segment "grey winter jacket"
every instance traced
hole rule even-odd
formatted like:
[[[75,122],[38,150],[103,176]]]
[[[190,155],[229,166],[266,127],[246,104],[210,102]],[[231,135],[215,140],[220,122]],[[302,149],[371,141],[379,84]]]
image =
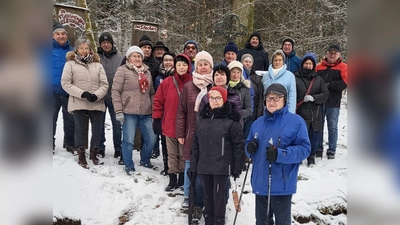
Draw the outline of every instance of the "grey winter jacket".
[[[113,80],[116,70],[120,67],[124,57],[122,54],[118,53],[114,46],[110,53],[108,53],[104,52],[99,46],[98,51],[98,53],[100,57],[100,62],[103,66],[106,74],[109,86],[106,96],[104,98],[105,101],[111,101],[111,90],[113,82]]]
[[[244,79],[243,74],[241,80],[235,87],[232,87],[233,90],[239,95],[240,99],[241,113],[243,120],[245,120],[250,116],[252,115],[252,106],[250,92],[250,80],[248,80]]]

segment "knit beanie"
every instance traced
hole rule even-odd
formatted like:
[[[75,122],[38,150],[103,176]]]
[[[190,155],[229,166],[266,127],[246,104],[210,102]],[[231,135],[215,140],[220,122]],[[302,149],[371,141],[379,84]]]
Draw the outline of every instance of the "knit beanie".
[[[63,25],[56,21],[53,21],[53,34],[58,31],[62,31],[68,34],[68,33],[65,29]]]
[[[195,45],[197,51],[198,51],[198,47],[197,43],[193,40],[188,40],[184,45],[184,50],[188,44],[192,44]]]
[[[331,44],[328,49],[328,51],[335,50],[333,51],[341,52],[340,46],[336,44]]]
[[[182,54],[181,54],[177,56],[176,57],[174,61],[175,66],[178,61],[182,61],[189,65],[190,65],[190,63],[189,59]]]
[[[217,65],[217,66],[213,68],[213,73],[212,78],[214,82],[215,73],[218,71],[222,71],[220,70],[224,71],[227,77],[226,85],[228,85],[228,84],[230,80],[230,71],[228,67],[224,65],[221,64]]]
[[[283,59],[284,62],[286,57],[285,56],[285,55],[281,49],[279,49],[275,51],[272,55],[271,61],[272,60],[273,61],[275,55],[278,54],[282,55]]]
[[[128,59],[131,54],[131,53],[135,52],[141,54],[143,60],[144,58],[144,53],[142,49],[140,47],[136,46],[131,46],[127,51],[126,55],[125,55],[127,59]]]
[[[167,52],[169,52],[169,48],[162,42],[161,41],[157,41],[155,45],[152,50],[153,52],[155,49],[156,48],[165,48],[163,49]]]
[[[223,100],[223,103],[226,103],[227,99],[227,96],[228,94],[226,89],[222,87],[218,86],[213,86],[210,90],[208,94],[208,97],[210,97],[210,92],[214,91],[218,91],[221,95]]]
[[[235,60],[235,61],[230,62],[228,66],[229,70],[232,70],[234,68],[239,68],[243,73],[243,64],[238,61]]]
[[[150,45],[151,49],[153,46],[153,44],[150,38],[145,34],[140,38],[138,46],[141,47],[145,45]]]
[[[114,45],[114,42],[112,37],[110,33],[106,32],[105,32],[101,34],[99,38],[99,43],[100,45],[102,41],[107,40],[110,42],[111,42],[112,45]]]
[[[316,66],[316,55],[312,52],[307,52],[303,57],[301,63],[301,67],[303,67],[303,65],[305,62],[306,61],[309,59],[311,60],[313,64],[313,69],[311,70],[314,70]]]
[[[254,63],[254,59],[252,55],[247,53],[242,56],[240,61],[243,62],[246,58],[250,58],[253,63]]]
[[[224,55],[228,52],[230,51],[236,53],[234,54],[238,54],[238,48],[236,44],[232,42],[229,42],[225,47],[224,51]]]
[[[287,101],[287,91],[285,87],[282,84],[278,83],[274,83],[269,86],[268,87],[265,92],[264,97],[265,97],[270,93],[274,93],[278,95],[284,95],[285,101],[286,103]],[[265,105],[265,100],[264,103]]]
[[[293,39],[289,38],[285,38],[282,42],[282,47],[281,47],[282,49],[285,42],[290,42],[292,45],[293,50],[294,48],[294,44],[295,44]]]
[[[200,60],[205,60],[209,62],[212,69],[213,67],[213,59],[211,55],[207,52],[205,51],[201,51],[196,54],[195,61],[195,68],[198,68],[198,62],[202,61]]]
[[[261,37],[260,33],[256,32],[255,32],[251,34],[248,41],[250,41],[252,37],[256,36],[259,40],[260,43],[261,41]]]

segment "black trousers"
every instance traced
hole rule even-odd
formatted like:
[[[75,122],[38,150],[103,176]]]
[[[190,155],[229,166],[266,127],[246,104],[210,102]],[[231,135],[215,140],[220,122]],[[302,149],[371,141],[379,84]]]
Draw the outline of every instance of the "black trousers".
[[[204,192],[204,199],[205,211],[207,215],[216,219],[225,219],[226,203],[225,190],[229,176],[227,175],[218,175],[204,174],[200,174],[201,179]]]
[[[84,146],[84,140],[85,130],[88,122],[87,117],[89,118],[91,125],[91,131],[92,135],[90,145],[91,148],[94,148],[99,147],[100,142],[102,125],[103,117],[103,112],[101,111],[78,110],[77,111],[76,109],[73,113],[75,125],[75,134],[74,132],[75,146],[78,148]]]

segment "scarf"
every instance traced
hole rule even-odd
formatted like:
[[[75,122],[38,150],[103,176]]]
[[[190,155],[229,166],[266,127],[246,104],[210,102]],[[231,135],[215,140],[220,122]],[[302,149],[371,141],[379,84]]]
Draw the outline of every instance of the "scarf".
[[[283,67],[281,67],[277,69],[272,68],[273,75],[276,76]]]
[[[139,75],[138,78],[139,87],[142,93],[145,93],[149,86],[149,82],[144,72],[145,72],[145,70],[143,66],[139,67],[139,68],[132,64],[132,65],[134,69],[138,74]]]
[[[240,81],[241,80],[239,80],[235,82],[233,81],[229,81],[229,84],[232,88],[236,86]]]
[[[94,56],[94,54],[92,52],[85,56],[81,56],[78,52],[74,52],[76,53],[76,60],[80,60],[79,61],[84,63],[85,64],[86,64],[92,61]]]
[[[212,73],[208,74],[200,75],[195,70],[192,74],[193,80],[194,85],[201,90],[196,99],[194,110],[196,112],[198,112],[201,100],[207,93],[207,86],[211,84],[213,84]]]

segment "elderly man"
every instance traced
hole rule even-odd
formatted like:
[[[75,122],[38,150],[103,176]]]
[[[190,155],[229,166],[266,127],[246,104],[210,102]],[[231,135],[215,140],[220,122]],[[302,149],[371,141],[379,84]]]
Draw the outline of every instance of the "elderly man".
[[[285,38],[282,42],[282,46],[281,48],[283,51],[286,57],[285,63],[287,66],[287,70],[291,71],[292,73],[297,70],[300,69],[301,65],[301,61],[300,57],[297,56],[295,51],[294,50],[294,40],[290,38]]]
[[[183,53],[187,55],[190,58],[192,66],[192,73],[195,69],[195,57],[198,52],[198,47],[197,43],[193,40],[188,40],[184,45]]]
[[[251,34],[243,49],[240,49],[238,53],[237,59],[241,59],[242,56],[247,53],[251,55],[254,59],[253,68],[255,70],[267,71],[269,66],[269,62],[268,55],[267,51],[265,50],[262,42],[260,33],[256,32],[253,32],[255,33]]]
[[[156,59],[160,62],[162,62],[162,60],[164,53],[169,52],[169,48],[163,43],[164,42],[158,41],[152,49],[152,52]]]

